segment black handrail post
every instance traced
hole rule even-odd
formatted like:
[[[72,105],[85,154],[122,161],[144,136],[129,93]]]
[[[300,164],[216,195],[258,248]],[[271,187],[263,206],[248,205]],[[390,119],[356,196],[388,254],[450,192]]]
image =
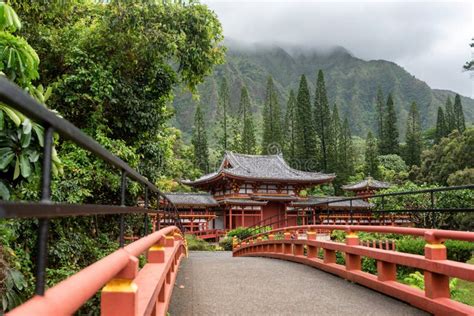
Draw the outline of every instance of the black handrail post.
[[[432,228],[436,228],[435,214],[434,210],[435,204],[434,196],[434,192],[433,190],[431,191],[430,192],[431,206],[432,222]]]
[[[47,218],[39,219],[37,247],[37,256],[35,293],[38,295],[43,296],[45,291],[46,276],[46,272],[48,249],[47,245],[48,239],[48,233],[49,221]],[[53,135],[54,129],[49,125],[46,129],[44,136],[43,161],[42,169],[41,202],[47,204],[51,203],[51,179],[52,157]]]
[[[125,201],[126,183],[127,177],[126,179],[126,174],[125,170],[122,170],[121,179],[121,207],[125,207]],[[124,236],[125,223],[124,222],[124,215],[122,212],[120,215],[120,235],[119,239],[120,247],[123,248],[125,243]]]
[[[144,236],[147,236],[148,234],[148,225],[149,227],[148,220],[148,214],[149,213],[145,212],[144,217]],[[149,203],[148,188],[146,185],[144,189],[145,191],[145,198],[144,205],[145,209],[148,209],[149,207]]]
[[[350,224],[353,225],[353,205],[352,201],[353,201],[351,198],[350,203]]]

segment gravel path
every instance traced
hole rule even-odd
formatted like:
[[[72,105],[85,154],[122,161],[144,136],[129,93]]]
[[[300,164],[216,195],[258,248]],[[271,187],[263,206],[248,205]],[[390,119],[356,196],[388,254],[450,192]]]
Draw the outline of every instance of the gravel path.
[[[300,264],[274,259],[251,257],[232,258],[231,252],[191,252],[189,258],[182,260],[169,310],[170,316],[184,315],[359,315],[428,315],[423,312],[402,302],[314,268]]]

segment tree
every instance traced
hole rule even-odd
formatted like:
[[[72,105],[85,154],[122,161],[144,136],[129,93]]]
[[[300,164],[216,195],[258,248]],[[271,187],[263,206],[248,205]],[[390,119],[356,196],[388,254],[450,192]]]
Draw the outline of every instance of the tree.
[[[451,100],[450,96],[448,96],[446,101],[445,110],[445,120],[448,134],[455,129],[456,129],[456,118],[452,101]]]
[[[339,169],[341,163],[338,150],[340,149],[338,145],[341,139],[342,126],[341,123],[337,106],[335,103],[334,105],[327,131],[327,160],[328,158],[327,167],[327,172],[334,172]]]
[[[448,133],[444,114],[442,107],[438,107],[437,120],[436,124],[435,143],[437,144],[440,142],[441,138],[446,137]]]
[[[315,122],[316,132],[319,137],[321,146],[321,166],[323,170],[327,171],[328,159],[328,154],[327,150],[328,144],[329,125],[330,119],[330,113],[326,90],[323,71],[319,69],[317,80],[314,105],[315,107],[314,114],[314,118]]]
[[[459,94],[455,94],[455,98],[453,110],[454,114],[454,120],[456,128],[462,133],[465,129],[466,128],[465,123],[465,119],[462,106],[461,99]]]
[[[378,178],[379,174],[378,167],[379,166],[377,148],[377,143],[371,132],[369,130],[366,140],[365,163],[364,170],[366,174],[375,178]]]
[[[296,137],[297,115],[296,100],[295,95],[293,90],[291,90],[290,93],[287,105],[287,109],[285,117],[285,132],[286,132],[284,144],[284,155],[287,162],[292,166],[296,156]]]
[[[381,140],[380,149],[380,153],[384,155],[387,154],[398,154],[399,150],[398,136],[399,136],[397,124],[397,118],[395,110],[393,101],[392,94],[389,94],[387,100],[386,106],[387,112],[385,116],[384,123],[383,136]]]
[[[419,113],[415,102],[413,102],[410,108],[409,116],[407,120],[406,141],[406,150],[405,161],[408,166],[416,165],[419,166],[421,161],[420,159],[422,148],[422,139],[420,121]]]
[[[262,149],[264,154],[274,154],[281,151],[283,143],[283,139],[282,120],[280,107],[278,101],[277,93],[273,83],[273,79],[269,77],[267,82],[266,95],[264,107],[263,112],[263,126]]]
[[[229,120],[229,115],[228,113],[230,105],[230,93],[228,84],[226,78],[224,77],[220,85],[218,95],[218,105],[217,116],[218,126],[217,133],[218,145],[220,148],[221,154],[228,150],[230,136]]]
[[[209,155],[208,146],[207,135],[205,127],[204,117],[199,104],[196,109],[195,116],[194,127],[193,131],[192,142],[194,149],[194,166],[198,168],[205,173],[209,173]]]
[[[466,70],[470,71],[474,70],[474,58],[472,59],[470,60],[472,61],[467,61],[463,67]],[[474,46],[474,38],[473,38],[471,43],[470,46],[472,49]]]
[[[472,157],[474,157],[474,128],[467,128],[462,134],[457,130],[452,132],[446,137],[441,139],[441,141],[430,149],[423,151],[422,156],[422,161],[419,174],[417,180],[421,182],[434,183],[441,185],[446,185],[449,179],[451,184],[456,182],[454,174],[459,175],[458,171],[467,169],[474,168],[474,163]]]
[[[241,147],[240,152],[247,154],[256,154],[256,142],[255,131],[251,106],[249,95],[246,87],[244,86],[241,90],[240,104],[239,109],[239,116],[243,123],[242,132]]]
[[[305,75],[302,75],[300,81],[296,102],[296,115],[295,138],[295,163],[294,167],[297,167],[302,170],[311,171],[316,170],[317,164],[317,137],[312,128],[313,124],[310,97],[307,81]]]
[[[377,89],[376,103],[377,115],[377,132],[378,138],[380,141],[383,137],[384,116],[385,111],[384,107],[384,98],[382,90],[379,85]]]
[[[347,116],[344,120],[342,127],[341,138],[338,143],[338,150],[340,163],[340,167],[338,172],[338,176],[344,180],[354,173],[354,162],[353,145],[351,132],[348,119],[347,120]]]

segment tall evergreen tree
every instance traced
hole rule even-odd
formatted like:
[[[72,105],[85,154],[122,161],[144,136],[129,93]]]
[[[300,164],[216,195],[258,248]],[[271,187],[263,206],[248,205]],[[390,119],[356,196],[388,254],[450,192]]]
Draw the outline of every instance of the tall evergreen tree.
[[[462,106],[461,99],[459,94],[456,94],[454,104],[453,110],[454,114],[454,120],[456,128],[462,133],[463,133],[466,127],[465,123],[465,119]]]
[[[376,100],[377,120],[377,133],[379,141],[382,139],[383,135],[384,117],[385,109],[384,100],[384,96],[382,90],[379,85],[377,92]]]
[[[244,86],[241,90],[240,104],[239,109],[239,116],[243,123],[242,130],[241,148],[240,151],[246,154],[256,154],[256,142],[255,131],[251,106],[249,95],[246,87]]]
[[[341,193],[340,188],[341,185],[347,183],[348,179],[354,172],[354,159],[352,137],[349,125],[349,121],[346,117],[343,122],[337,143],[337,166],[335,170],[334,170],[337,174],[334,184],[337,194]]]
[[[226,78],[224,77],[219,88],[218,97],[218,101],[217,118],[219,126],[218,125],[217,133],[218,145],[220,148],[222,154],[228,150],[229,143],[230,139],[229,112],[230,104],[230,92],[228,84]]]
[[[415,165],[419,166],[421,162],[422,140],[419,111],[415,102],[411,104],[409,115],[407,120],[406,141],[406,154],[405,160],[407,165],[410,166]]]
[[[366,140],[365,163],[365,167],[364,165],[365,172],[366,174],[371,176],[375,178],[379,177],[378,167],[379,165],[377,149],[377,142],[370,131],[369,132]]]
[[[442,108],[443,107],[438,107],[437,120],[436,124],[435,143],[437,144],[440,142],[441,138],[446,137],[448,133],[445,118],[444,112]]]
[[[318,144],[316,135],[312,129],[313,123],[311,107],[310,96],[307,81],[305,75],[302,75],[300,81],[296,102],[296,116],[295,137],[295,166],[302,170],[313,171],[316,169],[317,148]]]
[[[290,93],[287,105],[287,109],[285,117],[285,134],[284,149],[284,155],[286,160],[292,167],[296,157],[296,131],[297,119],[296,100],[295,95],[293,90],[291,90]]]
[[[270,76],[267,83],[265,102],[263,112],[263,129],[262,146],[262,150],[264,154],[274,154],[276,150],[281,151],[283,142],[282,117],[280,107],[278,101],[277,93],[273,81],[273,80]]]
[[[338,150],[340,149],[338,145],[341,139],[342,126],[341,123],[337,106],[335,103],[331,115],[330,123],[329,125],[327,138],[328,142],[327,147],[327,171],[334,172],[339,169],[341,163]]]
[[[456,129],[456,121],[454,109],[452,101],[449,95],[446,102],[445,111],[445,119],[447,130],[447,134],[448,134],[455,129]]]
[[[387,113],[385,114],[384,125],[383,133],[380,145],[380,154],[384,155],[389,154],[399,154],[399,147],[398,138],[399,134],[397,124],[397,118],[395,110],[394,105],[393,99],[391,94],[389,94],[387,99],[386,108]]]
[[[325,84],[323,71],[319,70],[317,78],[314,107],[315,105],[314,118],[315,122],[316,132],[319,137],[321,146],[320,150],[321,156],[321,166],[324,171],[328,170],[327,169],[328,161],[328,154],[327,150],[328,144],[328,139],[330,119],[330,113]]]
[[[192,142],[194,149],[194,166],[199,169],[205,173],[209,173],[209,156],[207,136],[204,120],[203,114],[201,110],[201,106],[199,104],[196,109],[194,123],[193,133],[192,138]]]

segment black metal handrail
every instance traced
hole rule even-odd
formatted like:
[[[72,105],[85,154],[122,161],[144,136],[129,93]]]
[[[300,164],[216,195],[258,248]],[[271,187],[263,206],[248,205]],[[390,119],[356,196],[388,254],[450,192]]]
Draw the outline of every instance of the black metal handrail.
[[[158,209],[160,205],[160,198],[166,202],[164,206],[165,221],[168,220],[182,230],[183,228],[177,208],[156,186],[125,162],[105,149],[96,141],[84,133],[70,122],[58,116],[39,103],[19,87],[4,77],[0,76],[0,101],[19,111],[45,128],[42,165],[41,202],[12,202],[0,201],[0,218],[21,218],[28,217],[39,218],[37,250],[38,254],[36,266],[36,287],[35,291],[37,295],[44,295],[45,287],[45,273],[47,262],[47,246],[49,218],[67,216],[106,214],[120,214],[120,247],[124,247],[124,213],[145,213],[144,222],[145,228],[143,233],[148,234],[148,220],[147,213],[157,211],[149,209],[149,190],[158,196]],[[117,169],[121,172],[121,180],[120,205],[85,205],[54,203],[51,200],[51,173],[53,136],[54,132],[71,141]],[[144,186],[145,200],[144,208],[125,206],[125,200],[128,178],[139,183]]]
[[[351,197],[347,197],[312,203],[306,206],[297,206],[294,208],[313,208],[313,212],[315,212],[315,207],[322,206],[322,207],[326,206],[326,210],[322,210],[326,215],[338,213],[349,213],[351,217],[350,221],[351,225],[353,222],[352,217],[354,213],[371,214],[380,214],[383,216],[389,213],[409,213],[413,214],[418,213],[454,212],[474,212],[474,208],[435,208],[436,201],[434,193],[438,192],[442,192],[464,190],[474,190],[474,184],[468,185],[454,186],[408,191],[394,192],[370,195],[363,195]],[[424,194],[429,193],[430,195],[431,203],[430,207],[424,208],[415,208],[394,210],[384,209],[384,199],[388,197]],[[288,224],[288,218],[280,218],[281,214],[276,214],[248,227],[252,234],[258,231],[263,227],[268,226],[284,224]],[[353,208],[352,202],[358,200],[358,201],[371,199],[377,198],[381,198],[382,209],[378,210],[372,209],[362,210]],[[344,211],[340,210],[329,210],[329,205],[335,203],[346,202],[350,202],[348,207],[349,209]],[[435,217],[432,215],[432,226],[435,227]],[[272,220],[276,218],[279,220]]]

